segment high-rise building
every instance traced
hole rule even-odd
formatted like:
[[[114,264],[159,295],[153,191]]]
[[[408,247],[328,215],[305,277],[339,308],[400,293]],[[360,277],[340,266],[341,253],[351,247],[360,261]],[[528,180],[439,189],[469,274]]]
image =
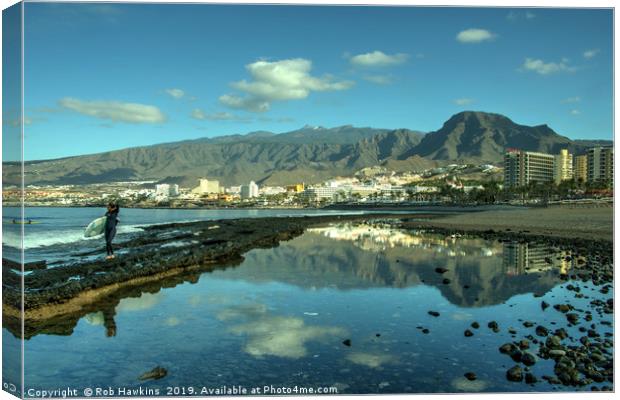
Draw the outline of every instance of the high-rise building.
[[[587,167],[588,163],[588,159],[587,155],[581,155],[573,157],[574,162],[573,166],[574,178],[577,182],[586,182],[588,178],[588,171]]]
[[[240,195],[242,199],[248,199],[258,197],[259,193],[259,189],[257,184],[253,181],[252,181],[247,185],[242,185],[240,188]]]
[[[534,152],[529,152],[516,149],[508,149],[504,156],[504,183],[505,187],[515,187],[524,186],[532,182],[548,182],[554,180],[554,167],[555,157],[549,154]]]
[[[155,196],[158,198],[162,199],[166,199],[169,197],[174,197],[179,195],[179,186],[176,184],[157,184],[156,187]]]
[[[562,149],[558,155],[555,155],[554,166],[554,180],[556,184],[559,184],[563,181],[570,180],[573,178],[573,155],[569,153],[567,149]]]
[[[613,182],[613,147],[596,147],[588,149],[587,154],[587,161],[588,181],[594,182],[595,181],[602,181]]]
[[[203,179],[199,179],[199,186],[193,189],[193,192],[196,193],[201,194],[220,193],[220,188],[219,181],[215,180]]]

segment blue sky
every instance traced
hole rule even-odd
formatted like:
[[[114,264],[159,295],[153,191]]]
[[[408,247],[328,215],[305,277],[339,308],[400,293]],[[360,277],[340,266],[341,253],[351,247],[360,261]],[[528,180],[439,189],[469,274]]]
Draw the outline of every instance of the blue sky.
[[[559,133],[572,138],[612,138],[612,12],[608,10],[564,9],[340,7],[106,4],[25,4],[25,159],[43,159],[98,152],[140,145],[261,130],[284,132],[309,124],[329,127],[347,124],[385,128],[407,128],[425,131],[438,130],[444,121],[461,110],[478,110],[504,114],[519,124],[534,125],[546,123]]]

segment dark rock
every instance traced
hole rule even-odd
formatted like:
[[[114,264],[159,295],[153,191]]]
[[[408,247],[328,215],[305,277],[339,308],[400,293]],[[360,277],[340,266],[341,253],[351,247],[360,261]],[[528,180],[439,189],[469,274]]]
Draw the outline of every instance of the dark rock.
[[[575,313],[567,313],[566,316],[566,318],[569,323],[574,325],[578,323],[579,319],[579,315]]]
[[[436,268],[435,267],[435,272],[442,274],[448,271],[448,269],[440,267]]]
[[[522,350],[529,349],[530,345],[529,346],[529,341],[525,339],[523,339],[519,341],[519,348]]]
[[[535,329],[536,334],[539,336],[547,336],[548,334],[548,329],[541,325],[538,325]]]
[[[422,333],[427,334],[430,332],[429,329],[425,328],[423,330],[422,328]]]
[[[470,337],[474,335],[472,331],[468,329],[467,328],[464,332],[464,336],[466,337]]]
[[[348,347],[350,347],[352,343],[351,340],[352,339],[344,339],[346,340],[342,341],[342,344]]]
[[[167,370],[162,367],[158,366],[153,369],[141,375],[138,379],[142,381],[152,379],[157,380],[162,378],[166,376],[167,374]]]
[[[545,344],[549,349],[562,349],[561,340],[559,336],[552,335],[554,336],[549,336],[546,341]]]
[[[473,322],[471,325],[472,328],[477,329],[480,327],[479,323],[477,322]]]
[[[527,366],[530,366],[535,364],[536,362],[536,358],[532,353],[525,351],[521,354],[521,362]]]
[[[443,284],[449,284],[451,283],[450,279],[446,278],[445,277],[442,281]]]
[[[562,312],[562,313],[566,313],[572,309],[572,306],[571,306],[567,304],[557,304],[553,306],[556,310]]]
[[[428,311],[428,314],[432,316],[436,317],[440,316],[440,313],[435,311]]]
[[[511,368],[506,372],[506,376],[509,381],[517,382],[521,382],[523,379],[523,372],[520,366],[516,365],[515,366]]]
[[[525,321],[524,323],[523,321],[523,326],[529,328],[535,325],[534,324],[534,323],[530,321]]]
[[[464,375],[468,380],[473,381],[477,379],[477,377],[475,373],[471,372],[466,372]]]
[[[543,311],[550,306],[549,305],[549,304],[544,301],[541,302],[541,307]]]
[[[525,382],[528,384],[533,384],[537,382],[537,378],[531,373],[526,373],[525,376]]]
[[[499,332],[499,327],[497,322],[496,321],[492,321],[488,323],[488,327],[496,333]]]

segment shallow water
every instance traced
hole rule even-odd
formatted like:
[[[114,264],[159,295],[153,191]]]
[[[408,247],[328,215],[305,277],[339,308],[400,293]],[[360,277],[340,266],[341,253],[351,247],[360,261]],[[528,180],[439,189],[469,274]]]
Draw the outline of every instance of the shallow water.
[[[69,259],[75,252],[82,253],[99,249],[105,255],[105,243],[102,236],[87,238],[83,236],[86,226],[95,219],[104,215],[106,210],[102,208],[88,207],[25,207],[25,221],[32,220],[33,224],[16,224],[12,221],[20,221],[21,209],[16,207],[3,207],[2,212],[3,234],[2,239],[4,257],[19,260],[19,250],[22,246],[22,226],[24,230],[23,245],[26,262],[44,260],[51,262]],[[235,209],[215,210],[201,209],[197,210],[187,209],[139,209],[123,208],[119,215],[120,222],[117,228],[116,243],[130,239],[134,234],[142,231],[141,227],[157,224],[224,219],[299,216],[313,216],[337,214],[363,214],[367,211],[350,211],[303,209]]]
[[[541,300],[554,304],[569,301],[577,308],[589,309],[589,298],[575,299],[557,275],[571,270],[571,262],[562,261],[565,254],[540,246],[492,241],[469,237],[453,238],[426,232],[406,232],[379,225],[339,224],[314,229],[275,248],[250,251],[241,264],[175,281],[146,288],[113,298],[71,321],[62,321],[33,334],[25,343],[26,389],[70,387],[82,392],[85,387],[159,389],[162,395],[172,386],[200,388],[240,385],[244,387],[336,387],[339,393],[400,393],[577,390],[540,381],[542,374],[553,375],[553,361],[539,359],[531,370],[540,380],[534,385],[506,381],[505,372],[516,363],[498,351],[499,345],[516,339],[506,331],[511,327],[517,330],[517,339],[535,331],[522,325],[523,320],[553,328],[565,327],[576,339],[581,335],[574,326],[567,329],[565,316],[551,307],[541,312]],[[140,382],[137,377],[157,366],[165,367],[169,373],[163,379]],[[593,287],[580,283],[583,295],[607,299]],[[495,334],[486,326],[490,320],[498,321],[501,331]],[[464,373],[472,371],[478,376],[474,382],[464,378]],[[13,343],[16,339],[4,328],[3,339]],[[613,326],[597,325],[600,333],[613,331]],[[438,266],[449,269],[443,275],[434,271]],[[475,336],[465,338],[463,331],[470,328]],[[474,320],[480,323],[479,330],[469,327]],[[428,314],[429,309],[440,313],[439,318]],[[599,316],[593,312],[593,323],[599,323]],[[543,259],[551,255],[553,265]],[[349,338],[351,347],[341,343]]]

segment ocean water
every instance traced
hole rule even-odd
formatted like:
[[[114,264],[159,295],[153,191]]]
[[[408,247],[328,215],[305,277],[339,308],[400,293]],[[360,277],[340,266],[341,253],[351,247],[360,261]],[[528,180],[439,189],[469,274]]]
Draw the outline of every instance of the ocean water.
[[[565,315],[551,308],[541,311],[541,300],[553,304],[569,302],[577,308],[589,309],[591,298],[609,298],[594,287],[579,283],[584,298],[577,300],[558,275],[572,271],[572,261],[563,261],[568,253],[533,244],[489,241],[473,237],[454,238],[423,231],[403,231],[380,225],[342,223],[309,229],[306,233],[275,248],[250,250],[240,265],[223,265],[210,272],[197,272],[111,295],[75,314],[31,327],[25,345],[25,395],[43,389],[70,387],[82,394],[86,389],[127,390],[150,390],[149,394],[195,394],[224,386],[251,388],[333,388],[339,393],[427,393],[563,391],[590,390],[551,385],[540,378],[544,374],[553,375],[553,360],[538,359],[531,371],[540,381],[533,385],[507,381],[505,373],[515,362],[497,350],[500,345],[534,333],[534,327],[526,328],[522,323],[528,320],[552,329],[564,327],[572,337],[566,344],[576,344],[582,333],[567,325]],[[139,381],[140,375],[158,366],[167,369],[167,375],[159,380]],[[614,317],[592,313],[601,335],[614,329],[599,324]],[[5,327],[2,339],[10,344],[18,343],[12,332]],[[496,334],[486,326],[494,319],[501,329]],[[471,382],[464,377],[465,372],[474,372],[478,378]],[[465,338],[463,330],[470,329],[475,335]],[[447,273],[436,273],[436,267],[446,268]],[[477,330],[471,327],[474,320],[481,325]],[[438,317],[429,315],[428,311],[440,312]],[[543,258],[552,257],[552,265]]]
[[[25,211],[25,220],[29,219],[35,223],[23,225],[24,233],[23,245],[26,261],[48,260],[50,262],[65,260],[75,252],[87,252],[99,249],[105,254],[105,245],[103,237],[84,238],[83,234],[86,226],[93,220],[104,215],[107,210],[100,208],[27,207]],[[224,219],[247,218],[342,214],[362,214],[362,211],[345,211],[304,209],[216,210],[145,209],[122,209],[119,215],[120,223],[117,228],[116,243],[129,239],[134,234],[140,232],[143,226],[166,223]],[[20,208],[12,207],[3,207],[2,223],[3,227],[2,243],[4,256],[15,260],[19,259],[19,249],[21,245],[21,233],[22,225],[12,223],[20,220]]]

